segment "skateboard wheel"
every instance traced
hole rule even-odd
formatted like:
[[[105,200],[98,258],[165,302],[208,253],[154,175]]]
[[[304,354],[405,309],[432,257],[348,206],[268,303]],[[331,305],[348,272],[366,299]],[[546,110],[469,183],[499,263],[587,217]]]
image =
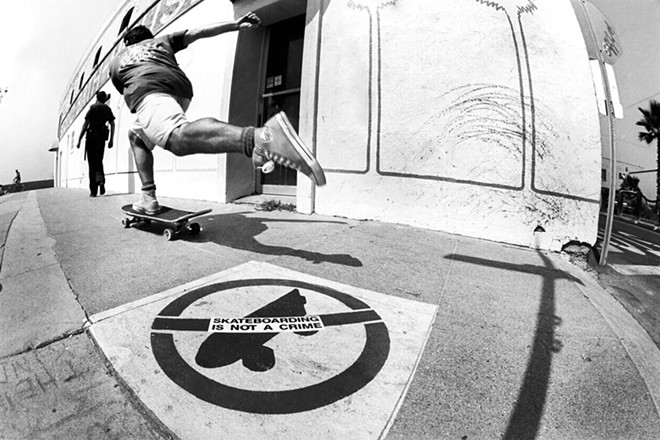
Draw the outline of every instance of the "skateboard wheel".
[[[128,218],[124,218],[123,220],[122,218],[122,224],[124,227],[125,228],[129,228],[130,226],[130,220]]]
[[[171,228],[166,228],[163,232],[163,236],[165,237],[167,241],[172,241],[174,237],[175,233],[174,230],[170,229]]]
[[[191,223],[189,226],[190,231],[192,235],[197,235],[200,233],[201,229],[200,225],[197,223]]]

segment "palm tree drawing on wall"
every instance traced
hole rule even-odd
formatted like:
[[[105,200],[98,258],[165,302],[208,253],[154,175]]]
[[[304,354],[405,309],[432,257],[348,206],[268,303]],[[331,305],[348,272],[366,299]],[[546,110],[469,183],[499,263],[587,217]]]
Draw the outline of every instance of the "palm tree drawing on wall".
[[[556,196],[562,194],[535,189],[536,159],[551,155],[550,142],[561,135],[552,124],[551,110],[535,103],[528,48],[522,19],[537,11],[536,0],[464,0],[482,6],[502,18],[510,33],[515,60],[514,69],[514,83],[510,85],[490,82],[466,83],[451,89],[443,94],[440,108],[415,131],[420,134],[420,143],[429,141],[421,137],[428,132],[438,133],[430,141],[436,144],[441,155],[434,151],[419,151],[426,162],[433,156],[439,159],[463,150],[474,151],[480,145],[488,154],[475,155],[461,174],[451,174],[450,164],[439,166],[440,172],[437,178],[465,184],[474,184],[522,192],[530,213],[552,212],[549,217],[556,218],[562,214],[561,205],[538,197],[537,193]],[[516,164],[516,169],[501,167],[490,159],[498,155],[505,158],[511,165]],[[554,203],[551,210],[533,208],[539,203]],[[539,111],[550,117],[539,118]],[[553,182],[559,188],[564,182]],[[434,177],[428,173],[420,177]],[[511,53],[504,53],[502,59]]]
[[[645,142],[650,145],[654,142],[657,142],[656,196],[655,210],[658,215],[658,223],[660,226],[660,103],[652,99],[649,104],[649,110],[638,108],[644,117],[635,124],[642,127],[647,131],[639,132],[639,140]]]
[[[369,122],[368,126],[371,127],[374,120],[376,122],[376,133],[380,133],[380,115],[373,112],[379,113],[381,93],[380,86],[381,63],[380,54],[380,10],[388,6],[395,6],[399,0],[348,0],[347,6],[352,9],[366,11],[369,16],[369,45],[370,49],[369,58],[369,116]],[[372,91],[374,88],[372,82],[375,82],[375,86],[377,90],[375,100]],[[372,134],[368,134],[370,146]],[[370,155],[370,148],[368,145],[368,155]],[[369,165],[365,171],[369,172]]]
[[[520,92],[520,103],[522,110],[522,115],[520,139],[522,143],[522,189],[527,188],[534,190],[534,175],[536,156],[536,126],[534,100],[531,71],[528,60],[528,52],[522,20],[522,14],[532,14],[537,8],[533,0],[476,0],[477,2],[505,15],[510,27],[515,50],[518,71]],[[531,152],[527,150],[527,143],[528,139],[532,147]]]
[[[521,183],[515,186],[499,185],[506,188],[520,190],[534,187],[533,175],[536,156],[528,152],[526,146],[528,142],[532,144],[532,150],[544,149],[544,144],[536,146],[536,112],[533,96],[532,81],[522,20],[522,14],[532,14],[538,8],[533,0],[471,0],[481,4],[505,16],[510,28],[515,51],[518,75],[518,91],[504,86],[488,84],[473,84],[464,86],[450,92],[448,96],[459,94],[458,98],[453,100],[435,116],[440,120],[451,115],[444,126],[446,132],[457,137],[454,141],[463,142],[480,136],[503,146],[508,144],[517,149],[522,157],[522,170]],[[369,127],[375,122],[377,171],[381,174],[388,174],[380,169],[379,158],[381,82],[381,28],[380,20],[381,10],[387,7],[394,7],[402,0],[347,0],[347,6],[352,9],[368,12],[370,25],[369,42],[370,51],[369,56],[370,81],[369,94]],[[494,119],[501,121],[499,126],[481,126]],[[483,112],[485,107],[489,107],[487,118],[474,112]],[[435,117],[426,122],[430,125],[438,122]],[[483,105],[475,106],[475,101],[479,101]],[[521,143],[519,147],[512,143]],[[469,125],[472,129],[466,130]]]

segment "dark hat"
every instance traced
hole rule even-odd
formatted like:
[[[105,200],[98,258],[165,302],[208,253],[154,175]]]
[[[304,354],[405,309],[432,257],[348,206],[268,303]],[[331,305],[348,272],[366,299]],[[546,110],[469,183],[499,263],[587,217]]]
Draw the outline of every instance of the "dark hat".
[[[108,101],[110,98],[110,94],[107,94],[103,91],[98,91],[96,94],[96,96],[97,100],[104,103]]]

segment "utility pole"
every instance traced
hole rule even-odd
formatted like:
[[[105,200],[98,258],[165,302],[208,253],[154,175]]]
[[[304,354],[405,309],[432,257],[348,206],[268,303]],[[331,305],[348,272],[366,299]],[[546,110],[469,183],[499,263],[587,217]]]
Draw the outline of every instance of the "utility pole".
[[[621,50],[612,27],[595,5],[586,0],[571,0],[582,28],[589,57],[592,63],[592,71],[600,113],[607,117],[610,159],[609,174],[609,193],[606,223],[599,265],[606,265],[613,224],[615,199],[616,153],[614,118],[622,118],[623,109],[620,104],[612,65],[617,61],[621,54]]]

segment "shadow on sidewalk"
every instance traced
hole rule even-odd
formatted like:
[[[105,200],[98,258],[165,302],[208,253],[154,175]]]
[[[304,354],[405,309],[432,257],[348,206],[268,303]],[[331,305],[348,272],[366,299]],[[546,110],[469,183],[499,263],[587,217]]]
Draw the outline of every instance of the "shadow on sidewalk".
[[[267,245],[258,241],[256,237],[269,229],[268,224],[279,223],[298,223],[302,225],[313,224],[330,224],[345,225],[346,223],[337,221],[296,220],[256,217],[245,211],[245,213],[213,214],[194,219],[202,226],[203,232],[197,240],[213,242],[219,245],[245,251],[267,255],[297,257],[311,262],[315,264],[324,263],[329,263],[354,267],[362,267],[362,261],[348,254],[327,254],[284,246]],[[297,241],[302,240],[296,236]]]
[[[581,281],[555,268],[549,258],[543,254],[538,253],[546,266],[539,266],[527,264],[520,265],[468,256],[460,255],[451,256],[452,260],[473,264],[491,267],[508,271],[537,274],[543,277],[543,285],[538,309],[535,333],[530,355],[524,375],[524,379],[511,413],[505,434],[502,438],[506,440],[534,439],[538,432],[545,405],[549,387],[553,355],[561,350],[562,344],[556,337],[555,329],[561,324],[561,318],[556,315],[555,295],[556,291],[555,281],[561,279],[568,279],[582,285]]]

